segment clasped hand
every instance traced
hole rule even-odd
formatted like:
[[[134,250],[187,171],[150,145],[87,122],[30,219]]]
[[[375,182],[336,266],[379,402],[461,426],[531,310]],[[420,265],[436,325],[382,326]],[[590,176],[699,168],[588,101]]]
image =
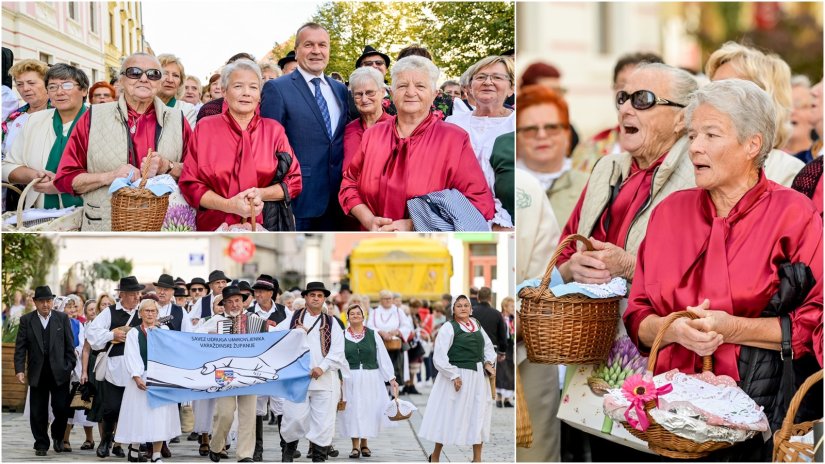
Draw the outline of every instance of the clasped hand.
[[[681,318],[674,321],[669,330],[670,334],[665,341],[678,343],[701,356],[708,356],[714,353],[718,347],[724,343],[725,334],[730,334],[732,330],[733,316],[724,311],[710,310],[710,301],[706,299],[697,306],[687,306],[687,310],[697,315],[698,319]]]
[[[36,192],[46,194],[59,194],[59,192],[56,188],[53,183],[55,176],[55,174],[49,171],[44,170],[40,171],[37,171],[36,177],[40,181],[34,184],[33,188]]]
[[[249,218],[250,217],[254,218],[261,214],[264,205],[260,190],[256,187],[252,187],[237,194],[229,199],[229,205],[230,213],[243,217]],[[250,208],[250,201],[253,208]]]
[[[583,245],[579,242],[579,249],[566,264],[566,280],[589,284],[596,284],[607,283],[613,278],[619,276],[631,280],[635,264],[635,257],[621,248],[611,243],[599,241],[590,237],[594,250],[590,251],[583,250]]]

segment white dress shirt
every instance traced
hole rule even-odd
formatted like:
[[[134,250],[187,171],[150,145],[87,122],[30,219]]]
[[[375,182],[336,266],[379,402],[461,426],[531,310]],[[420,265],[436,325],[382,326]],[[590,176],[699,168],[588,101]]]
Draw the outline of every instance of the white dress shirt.
[[[181,326],[181,332],[193,332],[191,321],[186,311],[181,308],[183,313],[182,321]],[[163,307],[159,307],[158,314],[158,318],[169,316],[171,315],[172,301]]]
[[[38,311],[37,314],[43,328],[45,330],[47,326],[51,316],[51,310],[46,317],[43,317]]]
[[[86,329],[86,337],[92,349],[99,350],[103,349],[114,337],[110,329],[111,321],[111,310],[107,307],[90,323]],[[105,380],[119,387],[125,387],[127,383],[131,378],[126,370],[123,356],[114,356],[107,359],[107,370],[105,374]],[[116,309],[126,311],[130,316],[130,321],[125,325],[129,325],[133,319],[139,317],[137,313],[137,307],[130,311],[125,309],[119,301],[116,305]]]
[[[331,341],[329,350],[326,356],[322,356],[321,345],[321,320],[307,335],[307,341],[310,348],[311,358],[310,369],[318,367],[325,373],[318,378],[311,380],[309,390],[335,391],[339,388],[338,375],[337,371],[348,365],[345,357],[344,334],[338,323],[332,319],[330,326],[331,330]],[[323,312],[314,317],[310,312],[306,311],[301,323],[306,330],[310,329]],[[276,331],[290,330],[291,318],[287,318],[276,327]]]
[[[321,78],[320,88],[327,105],[330,117],[332,134],[334,134],[341,116],[341,109],[334,92],[328,82],[326,77],[322,74],[317,76],[309,73],[298,66],[298,70],[306,82],[312,95],[315,96],[315,85],[310,81],[317,77]]]

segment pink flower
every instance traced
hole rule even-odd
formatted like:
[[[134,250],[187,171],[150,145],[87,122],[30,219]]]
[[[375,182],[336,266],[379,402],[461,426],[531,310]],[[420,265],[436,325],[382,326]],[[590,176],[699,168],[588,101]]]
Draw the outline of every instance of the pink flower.
[[[640,431],[646,431],[650,424],[644,409],[644,404],[649,401],[657,401],[658,396],[668,393],[672,390],[672,385],[668,384],[661,387],[657,388],[649,375],[634,374],[626,379],[622,386],[622,392],[625,397],[630,403],[630,405],[625,412],[625,417],[631,426]],[[631,410],[635,410],[636,418],[633,418],[630,414]]]

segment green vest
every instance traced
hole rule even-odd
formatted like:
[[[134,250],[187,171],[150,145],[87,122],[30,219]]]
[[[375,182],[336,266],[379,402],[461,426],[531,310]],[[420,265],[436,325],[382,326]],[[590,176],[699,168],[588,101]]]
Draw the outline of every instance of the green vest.
[[[144,370],[148,369],[147,361],[148,359],[148,353],[147,334],[145,334],[140,326],[138,326],[138,341],[140,353],[144,366]]]
[[[372,329],[366,328],[365,333],[364,340],[357,343],[345,338],[345,355],[351,369],[356,369],[373,370],[378,369],[376,344],[374,335]]]
[[[451,347],[448,352],[449,363],[459,368],[473,370],[477,370],[477,363],[483,362],[484,346],[484,341],[480,326],[476,332],[464,332],[457,321],[449,321],[453,325],[454,335]]]

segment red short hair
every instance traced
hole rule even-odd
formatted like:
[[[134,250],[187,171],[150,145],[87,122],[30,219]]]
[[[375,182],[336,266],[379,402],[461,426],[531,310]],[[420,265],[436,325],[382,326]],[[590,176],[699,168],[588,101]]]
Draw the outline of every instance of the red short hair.
[[[100,88],[106,88],[111,92],[112,98],[116,100],[118,98],[116,90],[112,85],[104,81],[100,81],[95,83],[90,87],[89,92],[89,98],[90,100],[95,91]]]
[[[546,86],[540,85],[529,85],[521,88],[517,96],[517,103],[516,107],[517,117],[524,110],[532,106],[543,104],[547,104],[554,105],[558,110],[561,123],[569,126],[569,108],[564,98],[556,92]]]

